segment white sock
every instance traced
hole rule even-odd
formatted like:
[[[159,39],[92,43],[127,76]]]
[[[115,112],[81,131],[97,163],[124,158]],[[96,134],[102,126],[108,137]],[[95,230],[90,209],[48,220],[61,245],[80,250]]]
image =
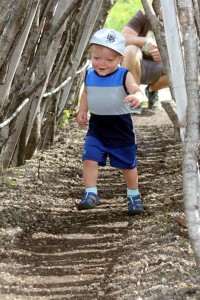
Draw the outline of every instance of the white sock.
[[[139,194],[139,190],[137,189],[128,189],[127,187],[127,196],[135,196]]]
[[[149,87],[149,92],[152,92],[152,90],[150,86]]]
[[[97,191],[97,187],[93,187],[89,188],[87,188],[84,190],[88,193],[89,192],[95,193],[97,196],[98,192]]]

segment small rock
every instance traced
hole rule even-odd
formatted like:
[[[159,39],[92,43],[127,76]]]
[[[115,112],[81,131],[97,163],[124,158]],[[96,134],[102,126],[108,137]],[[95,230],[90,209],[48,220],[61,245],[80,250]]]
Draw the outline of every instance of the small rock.
[[[103,291],[99,291],[98,294],[99,297],[101,297],[105,296],[105,292]]]

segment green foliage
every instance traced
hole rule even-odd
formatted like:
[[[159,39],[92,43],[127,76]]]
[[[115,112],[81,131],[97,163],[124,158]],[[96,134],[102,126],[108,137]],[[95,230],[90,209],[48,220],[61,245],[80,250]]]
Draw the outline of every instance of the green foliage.
[[[64,110],[63,112],[59,123],[61,127],[65,127],[69,122],[70,117],[73,117],[75,115],[75,111],[69,110]]]
[[[8,186],[15,186],[17,184],[16,180],[8,178],[6,178],[3,180],[3,184],[7,185]]]
[[[104,27],[107,28],[112,28],[120,32],[124,26],[129,20],[138,10],[142,8],[142,5],[140,0],[117,0],[117,1],[114,5],[109,13]]]

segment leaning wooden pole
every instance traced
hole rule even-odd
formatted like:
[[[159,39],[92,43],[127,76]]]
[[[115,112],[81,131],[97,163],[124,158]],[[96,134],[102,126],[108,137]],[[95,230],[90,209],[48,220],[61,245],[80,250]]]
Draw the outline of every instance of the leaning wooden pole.
[[[179,31],[178,26],[177,16],[175,8],[175,1],[164,0],[166,1],[161,0],[161,4],[163,16],[165,32],[165,35],[169,60],[171,76],[176,105],[177,112],[178,118],[178,123],[180,130],[181,141],[185,141],[184,140],[186,125],[187,97],[185,81],[185,73],[183,57],[183,53],[181,49],[181,43]]]

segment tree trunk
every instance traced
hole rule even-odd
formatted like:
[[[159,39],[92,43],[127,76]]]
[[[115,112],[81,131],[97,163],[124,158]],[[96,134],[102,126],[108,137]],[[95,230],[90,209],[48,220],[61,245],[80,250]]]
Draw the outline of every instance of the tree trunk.
[[[174,98],[176,102],[179,122],[179,126],[185,128],[182,135],[183,149],[183,187],[185,210],[188,226],[188,230],[199,273],[200,273],[200,201],[199,197],[200,193],[200,184],[198,160],[199,142],[199,85],[198,81],[199,71],[198,49],[199,41],[199,5],[197,1],[187,0],[188,1],[177,0],[177,10],[179,14],[179,25],[178,27],[177,16],[175,13],[176,2],[161,0],[169,58],[170,68],[166,68],[168,76],[170,80],[170,88],[174,93]],[[149,16],[159,45],[165,46],[165,42],[160,42],[159,30],[161,30],[163,36],[162,28],[159,28],[158,22],[152,14],[150,6],[146,0],[142,0],[145,10]],[[182,35],[183,45],[180,41],[180,32],[178,28],[180,28]],[[164,57],[163,47],[160,46],[161,56]],[[194,15],[194,8],[198,11]]]
[[[188,226],[188,230],[196,261],[199,273],[200,273],[200,214],[198,197],[199,179],[198,153],[199,147],[199,91],[198,80],[199,70],[198,51],[199,39],[198,41],[193,11],[193,2],[188,0],[187,2],[178,1],[178,6],[180,21],[183,31],[183,44],[185,52],[186,76],[185,74],[188,100],[187,119],[187,127],[185,139],[183,146],[183,186],[185,210]]]
[[[185,78],[185,67],[183,49],[181,45],[180,33],[179,28],[179,24],[177,20],[176,9],[174,0],[167,4],[167,1],[161,0],[165,28],[165,33],[167,44],[167,49],[169,54],[170,72],[172,81],[171,85],[174,95],[174,99],[176,103],[178,118],[178,126],[180,130],[180,136],[182,141],[184,141],[186,122],[187,98]],[[169,15],[172,17],[169,19]],[[179,76],[176,75],[179,74]]]
[[[29,32],[33,21],[37,10],[39,0],[36,3],[36,0],[31,10],[28,21],[25,25],[23,32],[20,37],[18,42],[15,40],[12,42],[17,45],[12,45],[13,49],[12,51],[13,51],[12,57],[9,63],[9,65],[5,82],[1,87],[0,85],[0,111],[2,111],[3,107],[7,105],[9,100],[8,101],[8,97],[10,93],[11,86],[16,70],[17,67],[21,57]],[[15,26],[19,29],[17,25]]]

